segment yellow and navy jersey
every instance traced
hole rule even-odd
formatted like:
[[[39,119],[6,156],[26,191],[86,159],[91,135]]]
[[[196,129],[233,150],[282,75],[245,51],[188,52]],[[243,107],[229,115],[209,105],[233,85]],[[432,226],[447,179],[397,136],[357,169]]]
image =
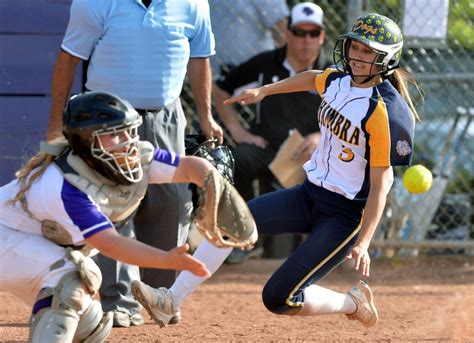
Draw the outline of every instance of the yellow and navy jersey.
[[[322,99],[318,112],[318,120],[321,131],[321,137],[319,145],[309,161],[304,165],[309,181],[317,185],[342,195],[349,199],[366,201],[370,188],[370,166],[377,167],[403,165],[410,165],[412,156],[414,133],[414,119],[404,99],[388,80],[383,81],[379,86],[368,88],[360,88],[352,86],[350,76],[333,69],[327,69],[316,77],[315,86]]]

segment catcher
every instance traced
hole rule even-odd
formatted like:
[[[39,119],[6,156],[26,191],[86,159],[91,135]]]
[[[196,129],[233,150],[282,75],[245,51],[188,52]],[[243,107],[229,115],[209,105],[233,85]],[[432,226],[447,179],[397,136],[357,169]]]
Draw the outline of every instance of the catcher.
[[[102,342],[107,338],[112,327],[112,313],[104,314],[100,304],[93,296],[98,290],[102,280],[100,270],[91,258],[97,251],[122,262],[150,268],[186,270],[199,277],[209,277],[210,273],[204,264],[187,253],[188,245],[174,248],[170,251],[163,251],[119,235],[115,229],[122,226],[137,208],[146,191],[148,183],[195,183],[211,202],[204,201],[200,216],[208,212],[210,216],[202,221],[208,230],[207,237],[217,244],[235,246],[250,246],[256,239],[255,223],[246,205],[231,185],[224,180],[207,159],[191,156],[180,156],[168,151],[153,148],[149,143],[140,141],[136,131],[142,119],[129,103],[110,93],[90,92],[71,97],[63,113],[63,131],[67,140],[42,145],[39,153],[17,172],[15,180],[0,189],[0,289],[12,293],[31,306],[30,342],[68,342],[79,341]],[[209,204],[219,209],[209,213]],[[221,233],[219,226],[225,228]]]

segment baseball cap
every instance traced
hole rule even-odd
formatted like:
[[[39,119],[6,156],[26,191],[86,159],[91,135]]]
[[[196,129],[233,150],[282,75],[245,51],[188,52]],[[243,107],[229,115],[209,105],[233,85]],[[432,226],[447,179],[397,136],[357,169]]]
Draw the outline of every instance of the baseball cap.
[[[314,24],[319,26],[323,29],[323,10],[317,5],[313,3],[309,2],[303,2],[299,3],[292,8],[289,23],[289,27],[292,27],[296,25],[303,24]]]

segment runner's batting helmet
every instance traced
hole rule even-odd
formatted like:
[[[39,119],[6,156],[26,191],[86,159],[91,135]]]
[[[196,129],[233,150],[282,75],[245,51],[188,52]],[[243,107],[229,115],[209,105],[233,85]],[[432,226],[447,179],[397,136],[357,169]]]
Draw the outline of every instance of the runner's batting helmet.
[[[344,72],[353,76],[349,63],[348,51],[352,40],[359,42],[369,47],[378,54],[371,64],[379,67],[379,71],[367,76],[366,82],[376,75],[380,74],[384,75],[388,74],[399,66],[403,44],[403,36],[401,30],[395,22],[387,17],[374,13],[369,13],[361,16],[356,19],[350,32],[340,35],[336,43],[333,53],[334,62],[338,70]]]

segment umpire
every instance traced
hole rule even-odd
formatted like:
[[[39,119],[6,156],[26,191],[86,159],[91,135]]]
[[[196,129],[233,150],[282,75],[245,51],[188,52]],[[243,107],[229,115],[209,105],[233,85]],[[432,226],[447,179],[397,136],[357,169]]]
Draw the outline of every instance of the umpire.
[[[151,142],[154,146],[185,154],[184,137],[186,121],[179,98],[185,76],[187,72],[199,115],[201,128],[206,136],[216,138],[222,143],[222,129],[211,116],[210,104],[211,75],[208,57],[214,54],[214,40],[210,24],[208,2],[199,0],[181,1],[120,0],[96,1],[74,0],[71,6],[70,18],[53,75],[51,120],[48,130],[48,140],[61,134],[61,114],[69,95],[77,64],[82,60],[89,60],[86,85],[87,90],[112,92],[129,101],[143,117],[143,124],[139,129],[140,137]],[[133,222],[129,221],[120,231],[121,235],[134,237],[134,227],[138,239],[157,248],[168,250],[186,241],[192,204],[187,184],[157,185],[150,188]],[[104,278],[100,293],[104,311],[114,311],[114,326],[143,325],[140,313],[141,308],[134,300],[130,292],[130,281],[139,278],[138,269],[101,256],[99,262]],[[142,280],[156,287],[170,287],[176,276],[175,271],[153,270],[143,270]],[[179,321],[179,316],[172,321]]]

